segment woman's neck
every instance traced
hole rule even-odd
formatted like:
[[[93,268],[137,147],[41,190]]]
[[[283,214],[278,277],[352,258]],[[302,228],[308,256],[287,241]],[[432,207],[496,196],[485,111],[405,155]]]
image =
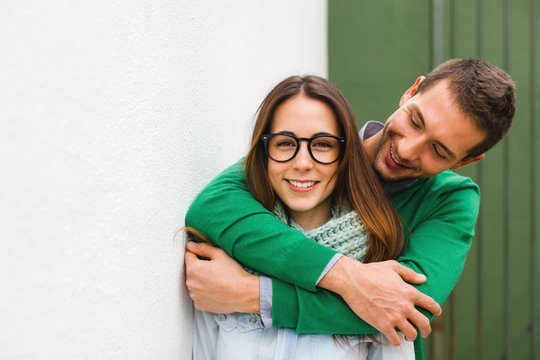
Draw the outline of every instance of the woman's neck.
[[[311,210],[307,211],[294,211],[289,208],[289,214],[292,220],[297,224],[304,229],[309,230],[314,229],[321,226],[331,219],[332,215],[330,207],[330,203],[328,206],[321,206]]]

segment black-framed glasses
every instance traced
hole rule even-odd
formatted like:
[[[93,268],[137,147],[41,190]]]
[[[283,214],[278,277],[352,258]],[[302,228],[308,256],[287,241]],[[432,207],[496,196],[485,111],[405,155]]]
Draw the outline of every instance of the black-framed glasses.
[[[297,154],[300,148],[300,141],[307,141],[308,145],[308,151],[313,160],[321,164],[331,164],[335,162],[340,158],[345,140],[344,138],[332,135],[322,134],[316,135],[310,138],[297,137],[289,133],[283,132],[278,133],[261,135],[267,156],[272,160],[278,162],[287,162],[294,158]]]

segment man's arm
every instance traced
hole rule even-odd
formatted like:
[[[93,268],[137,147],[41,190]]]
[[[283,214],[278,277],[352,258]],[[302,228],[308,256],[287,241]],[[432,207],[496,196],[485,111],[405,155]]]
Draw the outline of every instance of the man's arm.
[[[186,285],[196,308],[200,310],[222,313],[239,312],[259,312],[263,305],[259,308],[260,301],[264,296],[259,290],[259,277],[248,273],[234,260],[227,255],[222,249],[203,243],[188,242],[185,258],[186,268]],[[311,327],[310,333],[370,334],[378,332],[377,330],[355,315],[341,297],[334,293],[323,289],[311,292],[297,286],[283,282],[277,279],[271,279],[272,287],[276,289],[273,300],[277,301],[276,297],[288,297],[288,307],[282,311],[273,312],[274,318],[281,326],[297,328],[302,326],[299,322],[299,312],[298,299],[304,297],[313,299],[310,310],[317,313],[321,313],[320,324],[316,327]],[[378,298],[373,306],[377,309],[384,308],[385,315],[396,316],[400,305],[394,298],[393,292],[387,294],[389,298]],[[396,287],[402,286],[403,282],[398,272],[400,267],[397,262],[387,261],[387,262],[362,265],[379,267],[381,265],[393,267],[390,279],[384,271],[383,281],[387,284],[395,283]],[[416,331],[408,322],[406,327],[402,326],[402,330],[407,339],[413,340],[416,336]],[[429,321],[415,309],[418,317],[423,318],[424,326],[429,327]],[[412,270],[403,267],[409,273],[401,275],[406,278],[415,275]],[[396,335],[396,339],[388,337],[398,345],[401,339]],[[362,306],[370,309],[372,304],[366,302]],[[377,281],[370,281],[374,285],[378,286]],[[393,327],[388,333],[396,332]],[[425,337],[429,334],[425,332],[421,335]],[[199,256],[207,260],[198,259]]]
[[[317,280],[335,252],[303,236],[276,219],[274,215],[262,207],[247,191],[238,163],[225,171],[204,189],[192,205],[186,217],[186,225],[196,228],[211,239],[216,244],[224,249],[232,256],[249,267],[261,272],[303,287],[308,290],[315,291]],[[398,308],[399,316],[392,316],[389,320],[391,324],[385,328],[404,327],[410,326],[407,321],[411,320],[425,333],[429,333],[429,323],[427,328],[419,321],[415,321],[416,317],[409,317],[415,312],[414,305],[431,304],[430,310],[437,314],[441,309],[427,296],[422,294],[403,282],[395,286],[390,286],[388,282],[382,281],[378,286],[365,288],[362,281],[351,286],[357,291],[351,293],[371,295],[369,291],[374,291],[373,298],[381,297],[385,294],[391,294],[387,299],[396,303],[405,300],[407,304]],[[352,305],[355,312],[361,317],[365,317],[365,311],[379,316],[372,316],[377,319],[386,319],[385,308],[379,309],[377,301],[374,308],[356,308]],[[385,279],[396,275],[395,269],[397,265],[378,270],[386,273]],[[383,265],[375,265],[362,269],[365,273],[361,277],[370,278],[368,272]],[[274,298],[287,300],[290,298],[281,296],[274,292]],[[336,331],[332,333],[345,333],[348,331]],[[384,333],[387,337],[392,338],[392,334]],[[336,270],[332,268],[328,274],[332,274]],[[359,328],[355,333],[364,333]],[[342,322],[347,323],[347,318],[343,318]],[[349,299],[357,299],[355,294]],[[401,331],[408,332],[407,327]],[[342,304],[347,311],[347,306]]]
[[[471,242],[479,204],[479,191],[477,186],[468,179],[447,172],[438,179],[430,179],[424,184],[406,193],[401,194],[393,199],[396,206],[409,226],[410,236],[409,244],[398,261],[419,273],[426,274],[427,282],[414,287],[429,295],[438,303],[443,303],[454,287],[462,271]],[[330,318],[324,308],[317,308],[320,300],[306,292],[298,291],[294,293],[282,289],[278,286],[274,286],[273,317],[274,326],[290,326],[291,322],[280,315],[287,314],[290,307],[299,309],[295,327],[298,332],[307,333],[316,331]],[[362,272],[348,272],[344,270],[345,275],[336,276],[332,284],[327,286],[331,290],[338,291],[353,309],[358,305],[354,301],[366,295],[357,293],[358,287],[351,286],[340,289],[347,282],[339,280],[340,276],[351,276],[357,278],[356,282],[364,282],[364,289],[369,279],[362,279]],[[416,293],[399,286],[395,292],[409,296]],[[347,333],[348,329],[344,324],[337,328],[331,328],[336,333]],[[412,314],[410,307],[405,306],[402,314]],[[336,267],[329,272],[326,277],[341,269]],[[420,310],[431,319],[431,314],[421,308]],[[382,294],[378,291],[364,290],[368,293]],[[381,266],[385,262],[365,265]],[[384,324],[375,327],[384,330]],[[317,311],[304,311],[304,309],[317,309]],[[408,300],[419,305],[418,300]],[[376,283],[387,285],[383,280]],[[279,295],[280,292],[287,293],[287,296]],[[370,314],[362,316],[367,320]],[[377,303],[385,303],[382,299]],[[445,181],[438,181],[443,177]]]
[[[217,312],[258,312],[259,290],[257,277],[246,272],[222,250],[203,244],[189,243],[188,250],[212,260],[208,261],[199,260],[190,252],[186,252],[187,283],[196,307],[202,310]],[[439,212],[439,218],[426,221],[412,233],[413,243],[402,256],[402,260],[417,268],[422,264],[430,280],[421,286],[442,303],[456,282],[470,243],[467,239],[471,236],[464,230],[463,223],[469,216],[461,218],[451,210],[446,214]],[[342,298],[334,293],[323,289],[312,292],[273,278],[273,326],[291,327],[302,333],[370,334],[376,332],[375,328],[356,316]],[[366,290],[360,293],[358,298],[351,300],[356,306],[370,310],[362,317],[369,321],[369,316],[376,317],[371,323],[385,334],[392,343],[398,343],[394,329],[388,329],[381,323],[392,319],[399,321],[405,316],[418,326],[425,338],[429,333],[429,321],[414,308],[414,303],[430,310],[434,304],[421,298],[410,301],[408,295],[413,299],[418,292],[402,281],[400,277],[413,279],[415,274],[411,269],[408,274],[394,260],[379,263],[359,264],[370,269],[348,274],[370,274],[366,278],[358,280]],[[346,278],[334,278],[333,272],[339,272],[341,262],[354,261],[344,256],[319,284],[332,280],[346,288],[354,288]],[[455,191],[453,196],[444,200],[442,209],[450,209],[453,205],[467,206],[457,199]],[[411,326],[398,326],[409,340],[415,339],[416,332]],[[455,222],[442,221],[447,215],[451,215]],[[476,197],[473,192],[465,191],[464,197]],[[423,242],[423,238],[430,238],[437,243]],[[429,249],[430,254],[427,258],[421,249]],[[408,296],[395,298],[404,291]],[[445,228],[445,232],[433,231]],[[461,236],[463,241],[455,240]],[[413,240],[419,235],[418,242]]]

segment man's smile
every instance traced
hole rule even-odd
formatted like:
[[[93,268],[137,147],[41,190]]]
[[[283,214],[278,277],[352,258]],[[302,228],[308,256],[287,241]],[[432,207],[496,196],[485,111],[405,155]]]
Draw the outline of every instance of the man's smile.
[[[394,152],[392,144],[390,143],[386,156],[386,161],[388,165],[391,169],[398,170],[404,170],[409,169],[411,168],[404,165],[403,165],[401,161],[397,159],[397,157]]]

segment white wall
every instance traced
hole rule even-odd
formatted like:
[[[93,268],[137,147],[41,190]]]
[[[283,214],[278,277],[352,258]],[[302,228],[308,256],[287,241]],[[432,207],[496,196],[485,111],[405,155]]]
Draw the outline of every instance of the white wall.
[[[174,237],[195,194],[215,175],[246,152],[254,111],[270,88],[287,75],[311,73],[326,75],[326,2],[322,0],[212,1],[195,0],[129,1],[0,1],[0,359],[190,359],[191,325],[191,304],[182,285],[183,239]]]

